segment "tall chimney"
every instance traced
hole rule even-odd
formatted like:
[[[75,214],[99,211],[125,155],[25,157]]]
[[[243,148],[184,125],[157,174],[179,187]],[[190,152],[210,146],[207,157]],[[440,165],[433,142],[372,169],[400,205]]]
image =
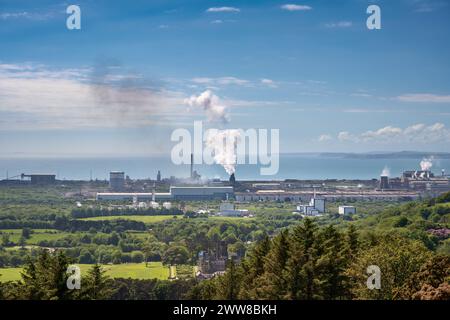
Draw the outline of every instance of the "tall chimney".
[[[190,173],[190,178],[193,179],[193,161],[194,163],[193,159],[194,157],[192,152],[191,154],[191,158]]]

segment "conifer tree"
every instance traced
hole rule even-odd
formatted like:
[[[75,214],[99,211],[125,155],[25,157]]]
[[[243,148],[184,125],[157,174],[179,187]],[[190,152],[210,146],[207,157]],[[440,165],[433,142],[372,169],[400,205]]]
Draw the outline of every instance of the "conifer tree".
[[[227,267],[224,275],[219,278],[217,282],[217,298],[221,300],[237,300],[239,295],[241,279],[240,273],[236,265],[232,259],[227,261]]]
[[[265,258],[264,270],[264,274],[260,276],[261,295],[259,298],[279,300],[284,298],[287,292],[286,289],[286,267],[289,255],[289,236],[287,230],[283,230],[273,239],[270,251]]]
[[[325,228],[321,234],[322,241],[321,242],[322,250],[320,258],[318,260],[316,273],[320,283],[321,295],[323,299],[330,300],[338,299],[344,297],[346,292],[345,287],[347,278],[345,272],[347,262],[345,254],[345,248],[342,243],[342,235],[331,225]]]
[[[83,279],[82,286],[82,298],[92,300],[104,300],[110,298],[113,292],[110,289],[110,278],[105,275],[106,271],[102,269],[102,267],[98,264],[94,264],[88,272],[87,277]]]
[[[269,251],[271,243],[269,238],[266,234],[261,241],[257,242],[255,246],[251,251],[248,257],[241,264],[242,271],[243,277],[242,286],[240,296],[244,299],[253,299],[257,298],[258,294],[256,292],[257,289],[255,283],[258,277],[264,273],[264,264],[265,258]]]
[[[317,297],[317,281],[315,278],[315,266],[317,258],[317,251],[319,247],[316,242],[317,240],[317,227],[311,219],[305,219],[304,222],[295,227],[292,234],[292,243],[290,249],[290,257],[287,264],[286,274],[287,284],[287,291],[286,298],[291,299],[302,299],[311,300]]]

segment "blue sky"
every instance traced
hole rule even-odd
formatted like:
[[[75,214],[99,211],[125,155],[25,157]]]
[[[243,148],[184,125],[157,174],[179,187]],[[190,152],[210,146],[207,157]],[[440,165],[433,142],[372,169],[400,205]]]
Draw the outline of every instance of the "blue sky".
[[[0,156],[21,155],[112,155],[166,153],[171,149],[170,134],[176,128],[191,128],[194,120],[204,120],[206,126],[221,128],[280,128],[281,152],[287,152],[405,150],[450,151],[450,42],[450,3],[440,0],[249,1],[80,1],[76,2],[0,0]],[[382,17],[382,30],[366,29],[366,9],[370,3],[380,5]],[[67,30],[65,9],[72,3],[81,7],[81,30]],[[204,112],[199,96],[205,92],[213,98],[212,113],[220,108],[228,120]],[[193,96],[195,103],[186,103]]]

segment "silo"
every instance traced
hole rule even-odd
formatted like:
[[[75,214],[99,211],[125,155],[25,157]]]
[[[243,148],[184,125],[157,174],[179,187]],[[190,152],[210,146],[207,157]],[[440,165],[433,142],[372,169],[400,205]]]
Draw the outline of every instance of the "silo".
[[[380,189],[384,190],[385,189],[389,189],[389,180],[388,176],[381,176],[380,179]]]
[[[113,171],[111,172],[110,173],[110,179],[109,186],[111,190],[115,191],[119,191],[124,189],[125,185],[125,173],[121,171]]]

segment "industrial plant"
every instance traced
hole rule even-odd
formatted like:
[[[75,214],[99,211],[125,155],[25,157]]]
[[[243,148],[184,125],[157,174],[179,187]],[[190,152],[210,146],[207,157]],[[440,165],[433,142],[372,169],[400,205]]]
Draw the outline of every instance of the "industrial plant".
[[[227,200],[242,203],[257,201],[290,202],[298,204],[295,212],[305,215],[321,215],[325,210],[325,202],[335,201],[407,201],[436,196],[450,190],[450,178],[443,169],[439,174],[434,174],[431,170],[431,165],[424,166],[422,160],[420,170],[406,170],[398,177],[390,177],[388,170],[384,170],[378,179],[364,180],[338,180],[334,179],[320,180],[299,180],[295,179],[260,181],[247,181],[241,180],[233,172],[228,180],[212,179],[202,179],[199,173],[194,169],[193,160],[192,154],[188,178],[164,177],[159,169],[154,179],[133,179],[127,176],[124,171],[110,171],[109,176],[109,181],[103,181],[108,185],[102,188],[100,183],[95,186],[93,194],[97,201],[116,201],[153,202]],[[57,180],[55,174],[32,173],[28,174],[23,173],[0,181],[0,184],[57,185],[63,181]],[[234,209],[224,207],[221,211],[224,215],[237,214]],[[342,214],[347,214],[353,210],[348,208],[342,208]]]

